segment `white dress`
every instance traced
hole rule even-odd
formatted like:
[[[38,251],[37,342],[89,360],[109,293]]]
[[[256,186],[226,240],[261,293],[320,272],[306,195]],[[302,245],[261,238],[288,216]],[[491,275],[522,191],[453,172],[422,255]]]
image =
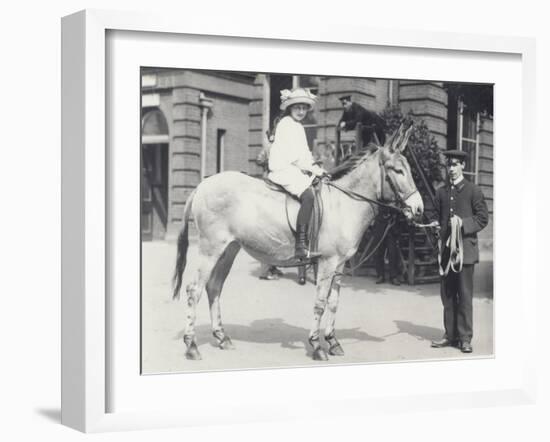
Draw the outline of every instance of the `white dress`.
[[[275,139],[271,147],[269,158],[269,173],[268,178],[272,181],[283,186],[289,192],[298,197],[310,186],[315,176],[321,176],[325,171],[314,163],[312,155],[308,147],[304,128],[301,123],[297,122],[290,116],[285,116],[279,123],[276,130]]]

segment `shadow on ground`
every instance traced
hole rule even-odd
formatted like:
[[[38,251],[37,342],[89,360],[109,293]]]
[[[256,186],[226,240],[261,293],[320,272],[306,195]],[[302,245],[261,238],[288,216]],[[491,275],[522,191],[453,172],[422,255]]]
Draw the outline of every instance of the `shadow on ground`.
[[[253,343],[280,344],[282,348],[293,349],[301,349],[310,347],[308,340],[309,330],[301,327],[297,327],[286,323],[280,318],[270,318],[253,321],[249,326],[229,324],[223,326],[230,339]],[[336,335],[338,339],[361,341],[367,341],[382,342],[386,339],[370,335],[356,327],[351,329],[336,329]],[[214,345],[211,329],[209,325],[196,326],[196,338],[198,343],[211,341]],[[179,340],[183,338],[184,332],[183,330],[178,333],[175,339]]]
[[[407,321],[395,320],[397,321],[393,321],[398,329],[396,332],[383,336],[385,338],[401,334],[406,334],[411,336],[419,340],[425,340],[430,341],[442,338],[443,331],[441,329],[422,325],[418,325]]]

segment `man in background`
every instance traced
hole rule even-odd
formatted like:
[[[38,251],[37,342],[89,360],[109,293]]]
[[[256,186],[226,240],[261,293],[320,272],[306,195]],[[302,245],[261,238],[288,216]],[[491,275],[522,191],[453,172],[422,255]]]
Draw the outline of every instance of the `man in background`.
[[[391,284],[399,286],[401,283],[399,275],[400,271],[399,251],[398,250],[399,230],[396,223],[395,215],[391,213],[389,209],[381,207],[374,224],[373,229],[373,237],[376,244],[380,243],[375,254],[375,263],[377,275],[376,284],[386,283],[385,259],[387,251],[389,280]],[[386,231],[386,235],[383,236]]]
[[[337,126],[337,139],[340,140],[340,131],[345,131],[356,130],[357,149],[360,150],[372,142],[378,145],[384,145],[386,140],[386,124],[384,119],[375,112],[367,110],[362,106],[352,101],[351,95],[346,95],[339,98],[344,109],[342,116]]]

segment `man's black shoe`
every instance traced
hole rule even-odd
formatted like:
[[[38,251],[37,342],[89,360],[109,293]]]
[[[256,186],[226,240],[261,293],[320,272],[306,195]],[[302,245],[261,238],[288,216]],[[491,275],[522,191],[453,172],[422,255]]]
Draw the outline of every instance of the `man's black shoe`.
[[[439,348],[448,347],[450,346],[455,347],[457,346],[457,342],[446,338],[442,338],[444,339],[433,341],[431,343],[431,347],[434,348]]]
[[[380,284],[385,283],[385,278],[383,276],[379,276],[376,281],[376,284]]]
[[[470,343],[468,342],[462,342],[460,348],[463,353],[472,353],[473,349]]]
[[[392,278],[390,281],[392,285],[400,286],[401,284],[400,280],[397,278]]]

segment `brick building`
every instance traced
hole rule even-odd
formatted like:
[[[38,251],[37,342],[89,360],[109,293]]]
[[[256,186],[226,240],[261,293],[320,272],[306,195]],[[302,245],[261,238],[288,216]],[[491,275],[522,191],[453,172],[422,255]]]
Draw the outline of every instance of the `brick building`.
[[[150,68],[142,68],[142,236],[144,240],[174,237],[178,233],[186,198],[204,177],[225,170],[238,170],[258,177],[262,172],[254,161],[266,141],[265,134],[279,112],[279,90],[299,86],[310,88],[318,97],[317,106],[304,122],[309,143],[316,157],[324,161],[327,167],[332,166],[335,137],[335,127],[342,114],[342,108],[338,99],[342,94],[351,94],[354,100],[369,109],[381,112],[389,105],[398,105],[404,113],[413,112],[416,119],[424,121],[442,149],[455,147],[469,152],[466,175],[481,186],[487,199],[492,219],[493,181],[493,142],[492,119],[469,111],[467,105],[458,97],[450,95],[440,82],[263,74]],[[492,226],[482,233],[481,242],[492,246]],[[349,133],[344,136],[343,141],[351,142],[353,134]]]

